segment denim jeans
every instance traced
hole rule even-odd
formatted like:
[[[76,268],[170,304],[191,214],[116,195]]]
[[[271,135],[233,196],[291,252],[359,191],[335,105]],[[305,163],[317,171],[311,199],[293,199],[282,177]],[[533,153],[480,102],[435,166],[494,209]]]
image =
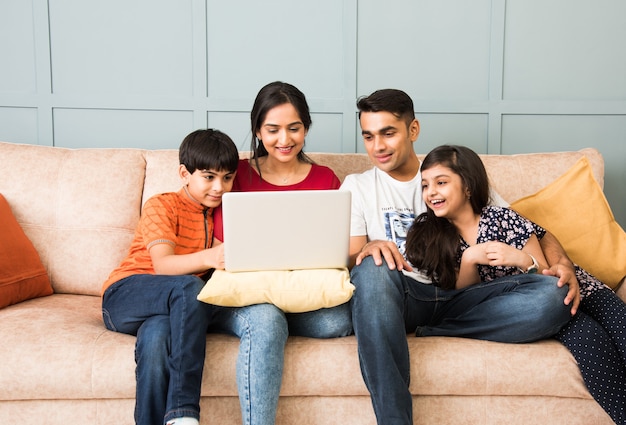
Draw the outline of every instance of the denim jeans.
[[[103,317],[106,328],[110,330],[137,336],[135,351],[137,387],[136,391],[135,420],[138,425],[162,425],[166,420],[186,416],[199,419],[199,403],[206,344],[206,336],[211,306],[197,301],[197,296],[205,282],[196,276],[134,275],[118,281],[106,290],[103,296]]]
[[[412,424],[412,399],[408,389],[410,372],[407,333],[415,333],[419,336],[453,336],[503,342],[518,343],[534,341],[554,335],[570,318],[569,307],[563,304],[568,287],[557,288],[556,278],[539,274],[521,274],[471,286],[460,290],[444,290],[433,285],[419,283],[398,271],[388,269],[386,265],[376,266],[371,257],[367,257],[359,266],[354,267],[351,273],[351,280],[356,288],[351,303],[353,324],[358,344],[359,359],[364,380],[370,393],[378,424],[392,425],[399,424],[407,425]]]
[[[352,331],[349,303],[337,307],[296,314],[286,314],[272,304],[260,304],[237,308],[216,307],[209,330],[234,335],[240,338],[240,344],[237,362],[237,382],[243,425],[273,425],[275,421],[284,364],[284,348],[289,334],[317,338],[330,338],[350,335]]]

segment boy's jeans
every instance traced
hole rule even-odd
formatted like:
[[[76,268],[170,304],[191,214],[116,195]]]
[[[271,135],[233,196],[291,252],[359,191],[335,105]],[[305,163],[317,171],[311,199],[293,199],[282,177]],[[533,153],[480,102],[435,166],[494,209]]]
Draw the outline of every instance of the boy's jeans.
[[[387,425],[400,424],[407,425],[412,424],[412,400],[408,390],[409,378],[409,355],[407,341],[407,332],[415,332],[419,336],[452,336],[513,343],[531,342],[554,335],[570,318],[570,307],[563,304],[569,287],[557,288],[556,278],[539,274],[521,274],[471,286],[460,290],[444,290],[433,285],[422,284],[395,270],[389,270],[386,264],[377,267],[370,256],[359,265],[353,268],[350,279],[356,287],[351,303],[354,329],[357,339],[362,374],[371,396],[378,423]]]
[[[206,343],[206,334],[212,306],[198,301],[197,296],[205,282],[196,276],[134,275],[118,281],[106,290],[103,296],[103,317],[106,328],[110,330],[137,336],[135,355],[137,388],[136,393],[135,420],[138,425],[161,425],[166,420],[186,416],[199,419],[199,402]]]

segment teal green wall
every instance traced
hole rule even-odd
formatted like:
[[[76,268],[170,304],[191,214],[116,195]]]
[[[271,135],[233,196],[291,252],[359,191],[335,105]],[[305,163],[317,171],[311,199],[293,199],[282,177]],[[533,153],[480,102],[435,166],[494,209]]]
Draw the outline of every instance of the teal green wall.
[[[305,2],[289,0],[243,1],[201,0],[1,0],[0,5],[0,140],[66,147],[112,147],[177,148],[184,135],[197,128],[216,127],[228,132],[243,151],[249,145],[248,113],[258,88],[273,80],[289,81],[304,91],[312,108],[314,124],[307,140],[307,151],[362,152],[355,106],[356,98],[379,88],[396,87],[411,94],[423,129],[415,149],[422,153],[441,143],[463,143],[481,153],[519,153],[578,149],[590,146],[601,150],[606,162],[605,192],[618,221],[626,228],[626,47],[626,1],[620,0],[319,0]]]

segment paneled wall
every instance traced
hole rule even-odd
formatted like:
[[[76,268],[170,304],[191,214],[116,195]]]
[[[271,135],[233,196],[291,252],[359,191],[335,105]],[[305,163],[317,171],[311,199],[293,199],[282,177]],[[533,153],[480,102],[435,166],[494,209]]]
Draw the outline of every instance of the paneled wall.
[[[626,3],[622,0],[377,0],[253,1],[183,0],[0,0],[0,140],[66,147],[112,147],[177,148],[184,135],[197,128],[216,127],[230,134],[243,151],[250,142],[249,109],[260,86],[278,79],[296,84],[307,96],[315,121],[306,142],[308,151],[362,152],[355,106],[355,98],[383,87],[401,88],[412,96],[422,128],[415,150],[422,153],[441,143],[462,143],[481,153],[520,153],[597,147],[606,160],[605,192],[618,221],[626,228],[626,59]]]

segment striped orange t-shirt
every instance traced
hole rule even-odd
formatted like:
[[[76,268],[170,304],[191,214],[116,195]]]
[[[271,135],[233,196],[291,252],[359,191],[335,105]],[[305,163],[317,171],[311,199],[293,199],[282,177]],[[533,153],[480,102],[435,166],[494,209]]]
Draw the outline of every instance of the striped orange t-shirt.
[[[127,256],[118,267],[112,272],[104,283],[102,289],[102,294],[112,284],[126,277],[137,274],[155,274],[149,250],[155,244],[165,243],[172,246],[176,255],[193,253],[210,247],[213,237],[213,226],[212,209],[208,209],[194,200],[190,199],[183,187],[179,192],[173,192],[156,195],[151,198],[144,204],[141,216]]]

